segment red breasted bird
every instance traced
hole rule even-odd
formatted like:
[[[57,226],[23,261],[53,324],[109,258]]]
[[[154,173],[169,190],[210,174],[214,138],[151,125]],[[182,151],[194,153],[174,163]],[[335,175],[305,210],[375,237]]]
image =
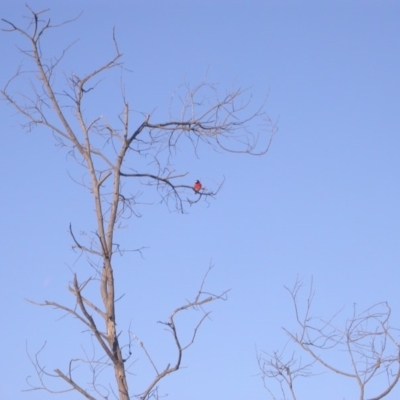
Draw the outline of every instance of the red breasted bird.
[[[194,183],[193,189],[196,191],[194,192],[198,192],[202,189],[202,185],[199,180],[196,180],[195,185]]]

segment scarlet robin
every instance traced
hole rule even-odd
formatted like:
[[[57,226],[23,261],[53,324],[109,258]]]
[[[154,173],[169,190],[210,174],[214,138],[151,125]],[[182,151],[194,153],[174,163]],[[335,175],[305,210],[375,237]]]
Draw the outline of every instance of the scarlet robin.
[[[198,192],[202,189],[202,185],[199,180],[196,180],[195,185],[194,183],[193,189],[196,191],[194,192]]]

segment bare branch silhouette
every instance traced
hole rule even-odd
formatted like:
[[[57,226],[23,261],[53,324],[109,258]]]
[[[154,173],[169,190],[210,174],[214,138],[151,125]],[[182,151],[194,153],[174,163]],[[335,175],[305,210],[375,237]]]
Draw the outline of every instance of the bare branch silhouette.
[[[312,280],[310,287],[304,312],[300,312],[300,294],[303,284],[298,279],[292,288],[286,288],[292,299],[298,331],[293,332],[285,328],[282,329],[298,347],[309,361],[304,364],[298,354],[294,351],[288,359],[283,352],[274,352],[273,355],[262,352],[257,355],[265,386],[275,400],[271,387],[271,379],[279,382],[283,398],[298,400],[293,383],[296,378],[313,376],[318,374],[313,367],[319,365],[323,371],[333,372],[337,376],[353,380],[358,388],[360,400],[380,400],[387,396],[398,383],[400,378],[400,343],[397,339],[400,330],[390,326],[391,310],[386,302],[378,303],[360,312],[355,304],[351,316],[340,325],[336,322],[341,314],[337,313],[328,319],[312,317],[312,306],[315,294]],[[341,358],[331,358],[332,351]],[[374,385],[368,385],[373,381]]]
[[[200,147],[223,152],[263,155],[268,151],[276,128],[265,112],[263,103],[252,111],[251,96],[247,91],[237,88],[222,94],[215,84],[203,82],[192,88],[185,84],[174,93],[167,120],[158,120],[154,114],[141,114],[141,121],[135,126],[130,125],[133,112],[122,89],[121,111],[117,118],[101,115],[93,118],[86,112],[90,97],[97,92],[108,73],[116,68],[122,68],[122,57],[114,30],[112,35],[114,54],[91,72],[78,76],[77,72],[65,76],[65,85],[55,84],[55,77],[63,74],[60,70],[61,60],[65,58],[71,45],[62,50],[61,55],[49,57],[43,53],[43,44],[49,32],[75,20],[54,24],[47,16],[48,10],[37,12],[28,7],[30,24],[26,30],[3,18],[5,32],[20,34],[30,46],[28,50],[20,49],[21,53],[35,68],[28,69],[19,68],[1,91],[7,102],[20,114],[24,121],[23,128],[30,130],[41,127],[52,133],[58,145],[66,149],[69,155],[84,172],[81,178],[73,180],[88,191],[93,201],[95,227],[91,232],[69,229],[74,248],[87,257],[87,263],[93,274],[81,282],[76,272],[68,289],[74,302],[73,306],[54,301],[32,302],[37,305],[51,307],[78,320],[90,334],[96,356],[71,359],[68,368],[55,368],[53,374],[46,373],[40,362],[39,353],[31,359],[39,379],[39,385],[31,384],[32,390],[43,389],[53,393],[45,378],[58,378],[66,384],[68,390],[74,390],[89,399],[114,397],[123,400],[131,399],[127,376],[129,372],[121,343],[121,332],[117,331],[116,298],[116,283],[114,279],[114,257],[126,251],[140,251],[125,248],[116,242],[115,233],[133,216],[139,216],[138,199],[142,192],[156,189],[156,195],[169,209],[183,213],[191,206],[216,197],[224,181],[214,187],[197,190],[188,179],[189,171],[176,171],[172,160],[179,155],[178,145],[192,152],[197,158]],[[204,292],[205,277],[195,298],[174,310],[167,321],[162,323],[172,335],[178,358],[165,368],[157,369],[148,351],[142,346],[156,373],[155,377],[139,397],[146,400],[153,396],[162,378],[179,369],[184,351],[193,345],[200,327],[210,313],[202,308],[215,300],[224,300],[227,292],[217,295]],[[175,318],[185,310],[202,310],[202,316],[194,327],[191,339],[183,344]],[[88,384],[74,371],[77,364],[87,366],[93,380]],[[113,369],[114,383],[102,384],[100,376],[105,369]],[[14,92],[14,86],[22,78],[30,80],[23,93]],[[101,296],[95,301],[89,297],[88,286],[96,287]]]

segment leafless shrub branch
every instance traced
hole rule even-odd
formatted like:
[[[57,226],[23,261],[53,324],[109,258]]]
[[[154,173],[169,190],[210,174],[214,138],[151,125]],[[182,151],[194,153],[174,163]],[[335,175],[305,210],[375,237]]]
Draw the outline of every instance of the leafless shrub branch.
[[[257,355],[260,368],[267,390],[271,393],[269,383],[271,378],[278,381],[285,399],[287,398],[286,390],[289,390],[292,400],[297,398],[292,384],[295,378],[316,375],[316,371],[310,368],[318,363],[325,371],[336,373],[335,375],[354,380],[358,388],[360,400],[380,400],[387,396],[398,383],[400,378],[400,344],[397,339],[400,330],[390,326],[391,310],[386,302],[377,303],[363,311],[359,312],[354,304],[352,315],[341,324],[336,322],[341,312],[337,313],[327,320],[320,318],[312,317],[312,306],[314,298],[313,281],[311,284],[304,311],[300,311],[301,302],[299,298],[303,283],[298,279],[292,288],[286,288],[292,299],[298,331],[294,332],[285,328],[283,330],[308,358],[310,362],[303,364],[296,353],[292,353],[288,361],[283,352],[275,352],[271,355],[262,352]],[[332,350],[337,355],[345,355],[343,359],[331,358]],[[375,385],[369,385],[373,380]]]

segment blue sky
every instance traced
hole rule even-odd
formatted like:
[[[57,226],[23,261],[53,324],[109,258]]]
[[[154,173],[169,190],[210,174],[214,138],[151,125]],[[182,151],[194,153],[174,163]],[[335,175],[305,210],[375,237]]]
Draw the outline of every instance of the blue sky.
[[[169,212],[163,205],[141,206],[142,219],[131,219],[121,238],[126,247],[147,247],[141,258],[137,253],[127,254],[116,262],[117,291],[125,296],[119,304],[120,329],[131,328],[155,352],[161,365],[168,364],[170,338],[156,322],[165,319],[173,309],[194,294],[210,262],[215,265],[207,285],[210,291],[231,289],[228,301],[212,306],[212,320],[206,322],[183,362],[186,367],[165,380],[159,390],[173,399],[269,399],[258,373],[256,348],[269,352],[282,348],[288,340],[280,328],[295,329],[294,312],[284,286],[291,286],[299,275],[307,283],[313,277],[316,294],[315,315],[328,317],[343,307],[343,318],[351,315],[354,302],[361,309],[383,300],[392,306],[394,326],[400,327],[398,303],[400,220],[399,216],[400,140],[400,27],[398,21],[400,2],[392,1],[315,2],[311,1],[146,1],[100,1],[60,2],[37,0],[31,5],[36,10],[50,8],[51,19],[57,23],[83,12],[82,16],[59,35],[50,36],[44,50],[57,55],[64,46],[79,38],[65,62],[65,72],[87,73],[112,56],[112,29],[114,25],[125,67],[133,72],[123,74],[131,107],[163,117],[173,92],[183,81],[194,85],[206,77],[224,90],[234,85],[250,89],[256,106],[268,96],[267,110],[272,120],[278,121],[279,131],[267,156],[257,157],[203,152],[199,160],[184,153],[179,161],[191,182],[198,178],[209,187],[227,178],[216,200],[194,206],[186,216]],[[86,267],[70,249],[69,223],[88,231],[93,223],[91,198],[68,175],[78,173],[75,166],[44,128],[27,133],[20,128],[21,119],[4,101],[0,103],[2,142],[0,153],[4,187],[0,199],[0,234],[3,256],[1,300],[4,306],[1,374],[4,399],[46,399],[52,397],[44,392],[23,393],[26,376],[35,374],[26,354],[26,342],[32,354],[47,341],[43,359],[48,368],[64,367],[71,354],[78,355],[88,338],[76,322],[49,309],[35,308],[23,299],[71,301],[66,288],[72,272]],[[356,384],[328,374],[298,382],[299,398],[335,400],[356,398]],[[23,43],[18,36],[1,34],[3,58],[0,81],[3,86],[23,58],[14,45]],[[95,98],[88,113],[114,113],[119,110],[118,77],[113,75],[104,84],[110,94]],[[21,0],[0,5],[0,16],[24,26],[27,10]],[[141,350],[134,346],[135,373],[130,386],[141,388],[150,372]],[[386,398],[397,399],[400,388]],[[371,398],[378,389],[371,383]],[[81,398],[70,393],[63,398]]]

